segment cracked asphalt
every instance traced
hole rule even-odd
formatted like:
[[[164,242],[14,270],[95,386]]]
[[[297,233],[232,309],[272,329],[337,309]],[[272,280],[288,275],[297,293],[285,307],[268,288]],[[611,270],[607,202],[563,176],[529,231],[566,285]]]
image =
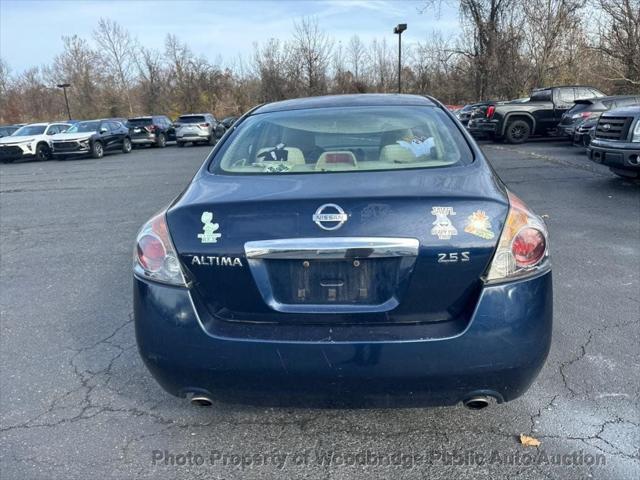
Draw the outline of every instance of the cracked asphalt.
[[[138,150],[129,155],[109,155],[103,159],[0,165],[0,477],[7,479],[249,478],[368,479],[508,479],[617,479],[640,478],[640,296],[640,187],[588,161],[581,151],[560,142],[536,142],[521,146],[482,144],[487,155],[506,184],[547,220],[551,232],[555,303],[553,345],[546,365],[529,392],[516,401],[475,412],[461,408],[355,410],[274,409],[214,403],[213,408],[196,408],[163,392],[147,372],[137,353],[132,322],[131,277],[132,242],[139,226],[183,188],[209,151],[205,147]],[[540,439],[540,447],[523,447],[517,439],[521,433]]]

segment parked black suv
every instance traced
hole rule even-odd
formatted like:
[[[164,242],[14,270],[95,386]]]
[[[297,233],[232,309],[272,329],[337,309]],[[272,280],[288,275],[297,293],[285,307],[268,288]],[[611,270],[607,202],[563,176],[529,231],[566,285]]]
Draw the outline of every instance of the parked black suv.
[[[63,133],[56,134],[51,139],[53,158],[62,159],[72,156],[79,156],[90,155],[94,158],[102,158],[106,151],[118,150],[124,153],[129,153],[132,147],[129,130],[122,122],[112,119],[101,119],[97,120],[78,122]]]
[[[611,110],[602,114],[596,127],[595,134],[587,150],[588,155],[591,160],[608,166],[611,171],[619,176],[636,178],[640,177],[640,105]]]
[[[130,132],[131,141],[134,146],[141,145],[154,145],[161,148],[165,147],[168,141],[176,141],[176,134],[174,126],[170,119],[166,116],[160,115],[154,115],[152,116],[146,116],[131,118],[127,122]]]
[[[590,139],[590,129],[594,127],[597,123],[597,119],[606,111],[617,108],[640,104],[640,96],[628,95],[626,96],[613,96],[594,98],[590,99],[576,100],[575,105],[563,115],[558,127],[560,135],[569,137],[577,144],[588,146]]]
[[[239,117],[237,116],[230,116],[223,118],[220,122],[224,128],[228,130],[237,121]]]
[[[471,118],[474,112],[480,108],[488,106],[497,103],[492,101],[482,102],[472,104],[468,104],[459,110],[454,113],[461,123],[466,126]]]
[[[486,134],[495,140],[503,139],[509,143],[522,143],[528,140],[531,135],[546,135],[556,131],[562,116],[573,105],[576,100],[597,97],[602,97],[606,95],[593,87],[583,86],[559,86],[534,90],[530,96],[529,101],[520,103],[506,103],[491,105],[486,108],[485,116],[472,118],[469,122],[468,128],[471,133]]]

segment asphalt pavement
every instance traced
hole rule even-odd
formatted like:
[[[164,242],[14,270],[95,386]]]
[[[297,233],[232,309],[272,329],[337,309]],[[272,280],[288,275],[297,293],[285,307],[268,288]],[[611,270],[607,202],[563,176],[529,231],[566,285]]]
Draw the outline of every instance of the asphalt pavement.
[[[505,184],[547,220],[550,230],[554,280],[554,337],[549,359],[533,387],[520,399],[477,412],[456,408],[356,410],[264,408],[217,403],[211,408],[198,408],[165,393],[150,376],[137,354],[132,321],[132,246],[138,227],[182,190],[208,153],[208,147],[146,149],[94,159],[7,164],[0,166],[0,475],[1,479],[126,479],[130,478],[285,479],[499,479],[617,479],[640,478],[640,296],[640,186],[588,161],[582,152],[565,143],[544,141],[518,146],[483,144],[483,149]],[[539,447],[521,446],[518,435],[526,434],[542,442]]]

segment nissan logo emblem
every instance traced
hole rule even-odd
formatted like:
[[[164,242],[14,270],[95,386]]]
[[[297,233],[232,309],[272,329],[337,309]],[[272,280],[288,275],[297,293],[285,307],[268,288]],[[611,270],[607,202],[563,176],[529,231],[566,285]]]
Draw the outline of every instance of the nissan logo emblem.
[[[336,204],[332,203],[321,205],[312,216],[313,221],[322,229],[329,231],[336,230],[342,226],[347,220],[348,216],[340,206]]]

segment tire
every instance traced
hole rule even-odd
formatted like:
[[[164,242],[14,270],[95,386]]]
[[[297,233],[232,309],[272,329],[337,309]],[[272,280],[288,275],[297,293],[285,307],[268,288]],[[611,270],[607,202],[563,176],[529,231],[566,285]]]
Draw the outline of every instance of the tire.
[[[126,154],[131,152],[132,150],[132,144],[130,139],[125,137],[125,138],[123,141],[123,143],[122,152]]]
[[[179,147],[183,147],[185,146],[185,142],[179,141],[177,143],[178,148]]]
[[[166,146],[166,137],[164,133],[160,133],[157,138],[156,141],[156,147],[161,148],[167,147]]]
[[[35,159],[38,161],[45,161],[50,159],[50,150],[48,146],[42,143],[41,143],[37,145],[35,153]]]
[[[101,142],[100,141],[96,141],[92,144],[91,149],[91,157],[95,159],[99,159],[103,157],[104,155],[104,148]]]
[[[505,132],[504,137],[508,143],[513,144],[520,144],[525,142],[528,140],[531,133],[531,127],[528,121],[522,120],[513,120],[508,123]]]
[[[206,144],[210,145],[211,146],[215,145],[217,143],[217,139],[215,135],[216,134],[212,132],[211,136],[208,137]]]
[[[591,140],[590,134],[589,136],[588,134],[582,136],[582,144],[585,148],[588,147],[589,147]]]

